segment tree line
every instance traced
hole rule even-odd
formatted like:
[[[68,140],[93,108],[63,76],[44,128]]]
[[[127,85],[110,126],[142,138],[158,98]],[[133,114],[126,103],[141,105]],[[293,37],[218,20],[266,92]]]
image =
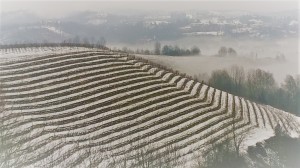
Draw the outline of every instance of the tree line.
[[[218,51],[218,56],[224,57],[225,56],[237,56],[237,53],[233,48],[229,47],[229,48],[222,46]]]
[[[273,106],[300,116],[299,106],[300,98],[300,75],[294,77],[290,75],[287,75],[283,83],[279,86],[276,83],[272,73],[260,69],[252,70],[246,72],[243,67],[237,66],[233,66],[229,69],[226,69],[213,71],[209,79],[208,83],[212,86],[219,89],[233,94],[239,96],[241,96],[256,102]]]
[[[161,55],[176,56],[180,56],[197,55],[201,55],[201,51],[198,47],[194,46],[190,49],[188,49],[180,48],[179,46],[175,45],[176,46],[168,45],[164,45],[162,48],[160,42],[156,42],[154,46],[154,54],[157,55]]]
[[[152,50],[146,49],[142,49],[132,50],[126,47],[123,47],[121,51],[127,52],[133,54],[155,55],[177,56],[186,56],[197,55],[201,55],[201,51],[199,47],[195,46],[194,46],[189,49],[180,47],[177,45],[164,45],[162,46],[160,42],[155,42],[154,45],[154,49]],[[226,47],[222,46],[218,51],[218,52],[215,56],[225,57],[226,56],[236,56],[238,55],[235,49],[234,49],[230,47]]]
[[[135,51],[126,47],[123,47],[121,51],[133,54],[153,55],[159,55],[176,56],[188,56],[197,55],[201,55],[201,51],[198,46],[194,46],[189,49],[183,48],[176,45],[166,45],[162,46],[160,42],[155,42],[154,44],[154,48],[153,50],[145,49],[136,49]]]

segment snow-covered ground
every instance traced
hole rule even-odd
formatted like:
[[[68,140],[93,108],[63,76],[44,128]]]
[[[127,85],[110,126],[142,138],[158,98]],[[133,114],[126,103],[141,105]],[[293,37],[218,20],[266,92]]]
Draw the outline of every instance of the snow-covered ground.
[[[273,129],[259,128],[255,128],[251,130],[247,133],[247,134],[244,140],[241,145],[242,152],[245,152],[246,154],[248,146],[255,146],[257,142],[262,142],[267,139],[275,135]]]
[[[7,133],[7,140],[17,142],[21,150],[28,151],[20,156],[16,154],[13,156],[21,162],[14,163],[12,167],[17,167],[24,164],[28,166],[63,167],[78,167],[91,164],[88,162],[87,150],[104,150],[105,155],[121,159],[128,156],[137,157],[137,152],[150,148],[152,152],[165,154],[170,147],[182,158],[192,158],[196,152],[210,150],[211,144],[218,143],[232,137],[233,127],[236,134],[246,135],[243,145],[244,151],[248,146],[272,137],[274,128],[278,123],[289,132],[291,136],[299,136],[300,118],[274,108],[254,103],[189,79],[136,60],[130,60],[116,53],[101,52],[97,50],[81,48],[61,48],[38,48],[3,51],[2,60],[7,63],[0,65],[0,78],[3,86],[1,98],[5,101],[4,112],[0,113]],[[43,56],[56,53],[66,53],[58,58],[52,57],[43,58]],[[68,54],[77,51],[87,51],[87,54]],[[96,165],[108,164],[104,161]],[[38,61],[34,58],[42,59],[44,61]],[[21,60],[31,58],[25,62]],[[81,159],[85,160],[78,163]]]
[[[47,55],[52,54],[59,54],[71,52],[88,51],[99,51],[99,49],[93,49],[82,47],[34,47],[30,48],[23,48],[17,49],[13,48],[7,49],[0,49],[0,61],[3,60],[9,60],[9,61],[17,59],[22,59],[38,57]]]

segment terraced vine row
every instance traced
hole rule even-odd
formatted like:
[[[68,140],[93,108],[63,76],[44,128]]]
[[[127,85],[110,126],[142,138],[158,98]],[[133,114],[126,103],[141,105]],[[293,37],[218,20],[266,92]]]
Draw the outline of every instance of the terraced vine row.
[[[274,108],[257,104],[210,87],[206,85],[140,61],[131,59],[127,56],[117,53],[100,50],[94,50],[41,56],[11,61],[1,61],[0,66],[0,82],[1,90],[0,99],[3,106],[1,113],[1,159],[6,166],[13,167],[28,167],[32,166],[43,167],[95,167],[112,166],[119,163],[134,167],[143,164],[145,159],[155,162],[155,164],[171,162],[191,155],[196,151],[205,151],[208,144],[220,142],[231,136],[232,129],[239,134],[255,127],[274,129],[279,123],[286,131],[299,133],[300,124],[294,116]]]

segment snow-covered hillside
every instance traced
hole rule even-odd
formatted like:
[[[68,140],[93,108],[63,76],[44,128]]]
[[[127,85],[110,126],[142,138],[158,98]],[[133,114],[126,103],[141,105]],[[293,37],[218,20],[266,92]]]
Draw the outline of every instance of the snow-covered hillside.
[[[22,59],[34,58],[52,54],[60,54],[73,52],[88,51],[96,50],[98,49],[94,49],[82,47],[33,47],[31,48],[14,48],[0,49],[0,61],[12,61]]]
[[[247,137],[244,145],[246,146],[270,137],[274,129],[278,124],[293,136],[300,136],[300,122],[298,117],[272,107],[261,105],[216,89],[183,76],[155,67],[148,63],[133,59],[124,54],[104,50],[80,48],[35,48],[15,50],[1,50],[0,69],[0,99],[4,105],[0,114],[1,122],[1,142],[7,147],[0,154],[10,156],[7,160],[10,167],[106,167],[113,164],[138,164],[141,156],[158,162],[162,159],[169,162],[182,159],[192,159],[195,152],[209,150],[208,145],[221,142],[228,138],[232,138],[232,133],[239,134],[247,133]]]

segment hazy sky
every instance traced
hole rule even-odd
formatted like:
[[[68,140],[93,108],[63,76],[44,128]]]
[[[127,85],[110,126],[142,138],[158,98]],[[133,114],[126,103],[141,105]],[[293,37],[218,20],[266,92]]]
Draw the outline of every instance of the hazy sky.
[[[101,10],[112,11],[114,12],[120,10],[144,11],[151,10],[164,10],[162,11],[174,10],[234,10],[255,12],[264,13],[273,12],[277,12],[289,10],[295,10],[299,9],[299,5],[298,1],[276,1],[272,0],[256,1],[243,0],[235,1],[224,0],[212,1],[197,0],[191,1],[177,0],[176,2],[169,0],[151,0],[153,1],[141,0],[132,1],[124,0],[113,0],[107,1],[101,0],[77,1],[65,0],[61,1],[47,0],[34,0],[36,1],[22,0],[17,1],[15,0],[1,0],[1,12],[21,10],[32,11],[30,12],[36,13],[41,16],[52,17],[57,17],[64,16],[73,12],[90,10],[97,11]]]

